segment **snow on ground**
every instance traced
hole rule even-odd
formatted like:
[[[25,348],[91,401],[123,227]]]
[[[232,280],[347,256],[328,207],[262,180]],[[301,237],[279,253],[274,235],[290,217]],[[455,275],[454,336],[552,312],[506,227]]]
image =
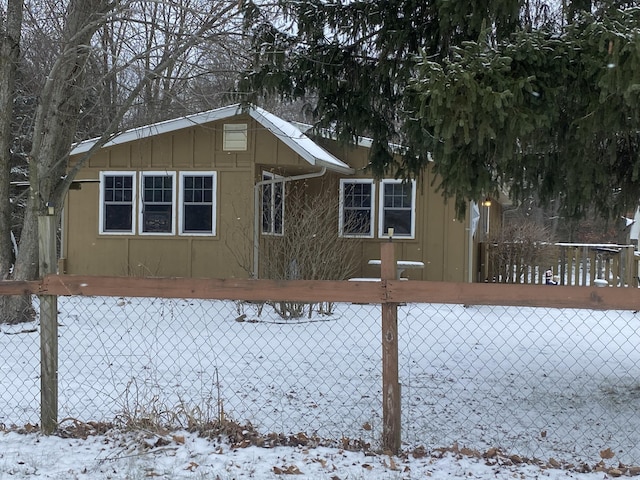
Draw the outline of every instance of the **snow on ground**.
[[[326,480],[365,479],[369,480],[462,478],[494,480],[533,479],[565,480],[569,479],[592,480],[611,478],[611,473],[599,472],[583,473],[567,470],[526,464],[508,465],[496,458],[479,458],[453,453],[402,456],[374,455],[332,448],[281,447],[263,448],[252,446],[244,448],[231,448],[228,443],[215,442],[184,432],[174,432],[163,436],[131,434],[90,436],[85,439],[47,437],[37,434],[0,433],[0,479],[60,479],[123,480],[154,478],[171,480],[194,479],[236,480],[245,479],[278,479],[293,478]]]
[[[610,478],[618,461],[629,464],[640,458],[640,394],[640,320],[631,312],[430,305],[405,305],[399,312],[400,366],[403,401],[403,457],[394,457],[308,444],[269,448],[206,439],[179,430],[162,434],[143,428],[134,433],[100,432],[82,439],[0,431],[0,478],[62,478],[131,479],[135,478],[200,479],[281,478],[289,473],[317,479],[504,478]],[[303,432],[338,441],[343,436],[379,447],[381,423],[381,399],[379,306],[337,304],[333,316],[316,321],[281,322],[266,310],[258,317],[254,306],[245,305],[242,313],[234,302],[69,297],[60,299],[60,422],[104,422],[151,415],[171,420],[177,405],[206,419],[217,418],[223,403],[226,416],[243,424],[250,422],[261,434]],[[39,395],[38,324],[0,327],[0,426],[38,424]],[[608,473],[576,473],[582,463],[593,469],[603,452]],[[544,459],[540,465],[510,461],[513,454]],[[553,469],[554,458],[575,468]],[[442,447],[461,446],[443,454]],[[495,455],[495,447],[501,448],[506,454]]]

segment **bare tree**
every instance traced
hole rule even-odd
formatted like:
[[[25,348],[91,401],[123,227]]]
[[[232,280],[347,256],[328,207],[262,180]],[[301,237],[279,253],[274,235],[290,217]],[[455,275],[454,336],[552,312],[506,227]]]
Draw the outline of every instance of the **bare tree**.
[[[197,64],[198,48],[234,29],[237,4],[229,1],[211,2],[200,0],[166,0],[162,2],[135,0],[69,0],[52,2],[34,2],[25,6],[21,2],[11,1],[14,18],[20,18],[26,7],[31,17],[43,16],[49,38],[52,55],[43,61],[44,68],[42,89],[38,97],[28,158],[29,187],[17,257],[9,275],[6,251],[2,258],[4,276],[19,280],[35,279],[38,275],[37,217],[44,212],[47,205],[55,206],[57,213],[76,174],[88,159],[129,121],[133,105],[144,105],[145,100],[165,100],[161,93],[167,91],[169,84],[180,85],[180,78],[188,74],[185,65]],[[68,157],[88,107],[99,105],[91,97],[98,90],[106,100],[97,143],[69,170]],[[30,297],[2,297],[2,321],[13,323],[32,319]],[[4,107],[15,99],[15,89],[11,83],[6,85],[6,97],[1,98]],[[8,195],[2,197],[1,212],[10,212],[12,207]],[[8,73],[15,69],[17,60],[14,55],[9,62]],[[3,25],[3,53],[8,30]],[[19,28],[17,37],[13,35],[7,43],[19,41]],[[94,119],[97,110],[88,108]]]

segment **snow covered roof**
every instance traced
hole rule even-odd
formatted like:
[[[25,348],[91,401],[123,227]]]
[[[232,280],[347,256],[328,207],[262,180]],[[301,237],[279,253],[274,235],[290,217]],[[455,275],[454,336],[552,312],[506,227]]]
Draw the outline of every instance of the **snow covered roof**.
[[[219,120],[227,119],[247,112],[251,117],[276,136],[311,165],[325,167],[329,170],[344,174],[354,174],[354,169],[315,143],[291,123],[259,107],[251,106],[244,110],[240,104],[229,106],[135,128],[122,132],[106,143],[104,147],[112,146],[174,131]],[[85,153],[96,143],[97,139],[89,139],[75,145],[70,155]]]
[[[356,145],[362,147],[371,148],[373,143],[373,139],[365,136],[359,136],[356,141]],[[293,121],[292,124],[298,128],[301,132],[305,133],[313,131],[313,126],[305,123]],[[323,137],[334,140],[336,139],[335,133],[328,129],[321,129],[314,132]],[[404,146],[394,143],[390,143],[389,146],[392,152],[401,153],[405,148]],[[431,155],[428,153],[429,160],[431,161]]]

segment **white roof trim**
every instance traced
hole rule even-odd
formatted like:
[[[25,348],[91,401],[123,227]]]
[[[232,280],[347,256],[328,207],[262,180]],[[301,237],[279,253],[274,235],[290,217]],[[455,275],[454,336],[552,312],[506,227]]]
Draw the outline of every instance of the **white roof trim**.
[[[250,114],[255,120],[269,130],[299,155],[307,160],[310,164],[325,167],[330,170],[347,174],[353,174],[355,170],[321,147],[314,142],[291,123],[284,120],[259,107],[251,107]]]
[[[276,136],[310,164],[316,166],[325,167],[329,170],[344,174],[353,174],[355,170],[321,147],[304,134],[294,125],[258,107],[252,106],[248,108],[247,113],[259,123]],[[183,129],[219,120],[230,118],[243,113],[242,107],[238,104],[229,106],[136,128],[121,132],[103,146],[108,147]],[[91,139],[76,144],[71,151],[70,155],[76,155],[88,152],[98,139]]]

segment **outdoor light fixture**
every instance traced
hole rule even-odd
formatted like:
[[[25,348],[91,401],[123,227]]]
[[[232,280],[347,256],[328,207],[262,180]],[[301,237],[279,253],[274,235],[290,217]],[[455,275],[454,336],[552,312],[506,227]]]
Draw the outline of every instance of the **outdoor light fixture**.
[[[490,207],[492,203],[491,199],[488,197],[482,202],[482,206],[486,207]]]

